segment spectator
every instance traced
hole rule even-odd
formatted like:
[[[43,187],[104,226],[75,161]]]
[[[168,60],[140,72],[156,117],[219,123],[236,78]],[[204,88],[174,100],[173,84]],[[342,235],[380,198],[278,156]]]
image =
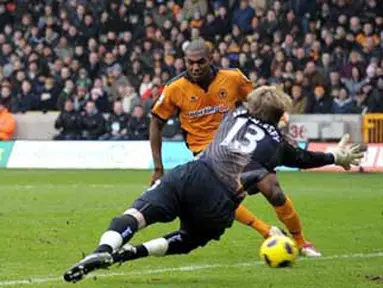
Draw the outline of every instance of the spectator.
[[[378,45],[379,41],[379,36],[375,33],[374,32],[373,28],[372,23],[365,23],[363,26],[363,31],[357,34],[355,39],[362,47],[366,45],[366,43],[370,38],[372,41],[372,46],[374,46]]]
[[[73,99],[75,91],[74,92],[75,86],[73,80],[69,79],[65,81],[64,87],[59,95],[57,102],[57,109],[61,111],[64,109],[65,102],[69,99]]]
[[[268,10],[266,16],[267,14],[266,18],[262,23],[260,29],[261,37],[264,38],[266,43],[270,45],[273,40],[273,34],[278,31],[278,21],[276,17],[275,11],[271,10]]]
[[[81,121],[80,114],[74,110],[73,103],[71,99],[67,99],[65,102],[63,111],[59,115],[55,122],[55,129],[60,130],[60,132],[58,135],[54,136],[54,140],[81,140]]]
[[[145,114],[149,114],[152,107],[155,102],[160,96],[162,92],[162,88],[159,85],[155,84],[154,84],[152,88],[150,90],[146,98],[144,94],[142,98]]]
[[[307,104],[307,100],[306,97],[304,97],[302,89],[302,87],[298,85],[294,85],[292,88],[292,94],[293,102],[292,111],[290,111],[294,114],[301,114],[305,113],[306,108]]]
[[[329,78],[330,82],[327,88],[327,89],[329,92],[331,94],[333,90],[339,90],[342,88],[344,88],[344,86],[341,81],[339,72],[335,71],[333,71],[332,73],[331,71]]]
[[[86,104],[87,98],[86,100],[87,92],[86,87],[81,86],[77,87],[76,93],[73,96],[74,109],[79,112],[80,112],[85,109],[84,108]]]
[[[253,8],[249,6],[249,1],[247,0],[241,0],[240,3],[239,7],[234,10],[233,15],[232,24],[238,26],[242,32],[246,34],[250,32],[251,28],[250,24],[252,20],[255,15],[255,12]]]
[[[44,112],[55,110],[57,104],[58,96],[57,88],[55,86],[55,82],[53,78],[54,77],[50,77],[46,78],[44,83],[44,87],[41,93],[41,95],[39,101],[39,109],[43,111]]]
[[[139,95],[142,97],[146,91],[152,87],[153,83],[151,81],[151,75],[147,73],[143,75],[143,77],[142,82],[139,88]]]
[[[12,92],[11,87],[9,83],[4,83],[1,88],[1,92],[0,99],[3,106],[9,111],[11,110],[12,100]]]
[[[227,10],[227,8],[223,6],[220,6],[218,10],[218,12],[216,12],[215,19],[213,23],[214,25],[214,27],[219,27],[218,31],[217,32],[220,38],[230,32],[230,19]]]
[[[197,12],[198,13],[202,16],[204,16],[207,14],[208,10],[208,1],[204,0],[185,0],[184,2],[183,9],[186,18],[189,19]]]
[[[6,24],[8,24],[13,22],[13,18],[11,13],[10,12],[6,7],[5,3],[0,3],[0,31],[3,31]]]
[[[129,114],[125,113],[123,110],[123,106],[121,101],[118,100],[113,103],[113,112],[109,117],[107,121],[106,127],[107,133],[99,138],[101,139],[99,140],[128,140],[128,128]]]
[[[109,100],[112,101],[116,100],[118,97],[118,92],[117,90],[118,86],[125,85],[130,85],[130,83],[128,79],[125,75],[122,74],[122,68],[120,64],[116,63],[110,68],[110,72],[112,79],[112,86],[109,92]]]
[[[138,95],[135,91],[133,87],[129,85],[120,85],[118,88],[119,97],[121,100],[123,105],[123,109],[125,113],[131,114],[132,113],[135,106],[140,104],[140,99]]]
[[[22,81],[21,90],[12,100],[13,100],[12,107],[12,113],[17,113],[19,112],[24,113],[28,111],[34,110],[38,107],[39,101],[38,97],[33,93],[32,88],[30,81],[26,80]]]
[[[129,139],[132,140],[148,140],[149,138],[149,119],[145,114],[144,107],[138,105],[134,107],[133,112],[128,124],[128,131]]]
[[[92,88],[89,94],[89,95],[86,96],[86,99],[95,102],[97,110],[102,113],[106,113],[110,112],[110,106],[107,94],[102,88],[101,88],[96,87]]]
[[[83,140],[95,140],[105,133],[105,120],[102,114],[98,111],[94,102],[92,101],[87,101],[85,107],[85,111],[81,117],[82,137]]]
[[[16,129],[16,122],[14,118],[10,112],[8,110],[4,104],[2,99],[0,99],[0,141],[10,140],[13,136]]]
[[[370,80],[366,79],[368,78],[362,79],[360,70],[356,66],[352,68],[351,78],[341,78],[341,81],[345,86],[349,92],[352,98],[353,97],[354,97],[364,84],[368,82]]]
[[[284,70],[283,77],[286,79],[295,79],[295,75],[294,71],[295,71],[293,62],[290,60],[286,62],[284,66]]]
[[[63,60],[67,57],[72,57],[74,52],[72,47],[68,44],[68,42],[67,38],[63,37],[61,37],[58,45],[54,50],[55,53],[59,59]]]
[[[76,85],[84,87],[88,89],[90,87],[91,83],[91,81],[89,77],[88,78],[88,73],[86,69],[85,68],[81,68],[79,71],[78,79],[77,80]]]
[[[364,70],[364,67],[363,67],[361,55],[356,51],[352,51],[349,56],[349,60],[343,68],[342,71],[342,77],[347,78],[351,78],[352,74],[352,70],[355,66],[356,67],[360,70]]]
[[[100,63],[98,54],[94,52],[91,52],[89,55],[88,64],[86,68],[89,73],[89,76],[92,81],[94,81],[96,77],[99,77],[100,75]]]
[[[380,75],[378,79],[377,78],[377,83],[376,88],[373,89],[369,100],[368,108],[368,112],[371,113],[383,113],[383,75]]]
[[[324,80],[322,76],[317,70],[317,69],[316,65],[314,61],[310,61],[308,62],[307,63],[304,72],[310,81],[310,86],[313,87],[324,85]]]
[[[317,114],[327,114],[332,112],[333,101],[326,93],[325,89],[321,86],[317,86],[314,91],[314,98],[309,102],[307,108],[306,113]]]
[[[297,48],[295,55],[294,64],[294,66],[299,70],[304,70],[305,67],[307,62],[306,53],[304,49],[304,48],[301,47]]]
[[[327,79],[331,71],[334,70],[331,59],[331,55],[328,53],[323,53],[321,56],[321,58],[319,66],[318,71],[321,75],[322,79],[324,79],[325,83],[327,84],[329,79]]]
[[[345,88],[341,88],[337,94],[337,97],[335,97],[333,102],[332,113],[339,114],[347,114],[356,113],[356,105],[355,100],[350,97],[347,90]]]

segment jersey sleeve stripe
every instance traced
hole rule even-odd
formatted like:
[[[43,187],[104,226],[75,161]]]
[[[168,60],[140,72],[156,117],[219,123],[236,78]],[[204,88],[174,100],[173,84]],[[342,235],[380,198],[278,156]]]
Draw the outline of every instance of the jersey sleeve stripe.
[[[168,119],[165,119],[161,117],[156,113],[152,111],[151,112],[152,116],[156,117],[157,118],[162,121],[167,122]]]

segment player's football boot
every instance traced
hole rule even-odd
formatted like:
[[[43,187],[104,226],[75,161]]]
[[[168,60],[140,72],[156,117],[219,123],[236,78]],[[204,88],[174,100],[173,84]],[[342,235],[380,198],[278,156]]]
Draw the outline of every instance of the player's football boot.
[[[317,250],[316,250],[310,242],[306,242],[306,244],[302,247],[300,247],[300,253],[302,256],[311,257],[320,257],[323,255]]]
[[[280,228],[275,226],[271,226],[270,231],[269,229],[268,234],[266,238],[273,236],[287,236],[287,234],[284,230]]]
[[[115,251],[112,255],[114,264],[115,263],[119,263],[122,264],[122,263],[127,261],[136,259],[137,257],[136,253],[136,249],[135,247],[128,244]]]
[[[95,270],[100,269],[104,269],[108,267],[113,264],[113,258],[110,253],[103,252],[105,253],[93,253],[87,256],[64,273],[63,277],[65,281],[74,283],[79,281],[87,274]]]

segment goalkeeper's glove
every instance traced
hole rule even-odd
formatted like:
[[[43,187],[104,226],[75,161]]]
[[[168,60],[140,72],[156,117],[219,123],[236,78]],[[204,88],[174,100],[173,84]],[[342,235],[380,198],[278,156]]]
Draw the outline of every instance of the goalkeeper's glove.
[[[335,164],[340,166],[344,168],[345,170],[349,170],[351,169],[351,165],[359,165],[360,162],[364,155],[363,150],[364,150],[360,144],[349,144],[350,136],[349,134],[345,134],[339,142],[337,146],[337,147],[330,151],[330,153],[334,156],[335,162]]]

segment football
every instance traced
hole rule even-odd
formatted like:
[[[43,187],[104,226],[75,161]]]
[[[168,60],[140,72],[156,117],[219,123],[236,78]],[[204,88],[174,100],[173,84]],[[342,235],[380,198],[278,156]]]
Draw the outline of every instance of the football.
[[[262,260],[266,262],[266,264],[273,268],[284,267],[288,267],[292,265],[295,261],[298,255],[298,250],[296,245],[294,241],[290,238],[286,236],[271,236],[265,240],[262,244],[260,248],[260,256]]]

